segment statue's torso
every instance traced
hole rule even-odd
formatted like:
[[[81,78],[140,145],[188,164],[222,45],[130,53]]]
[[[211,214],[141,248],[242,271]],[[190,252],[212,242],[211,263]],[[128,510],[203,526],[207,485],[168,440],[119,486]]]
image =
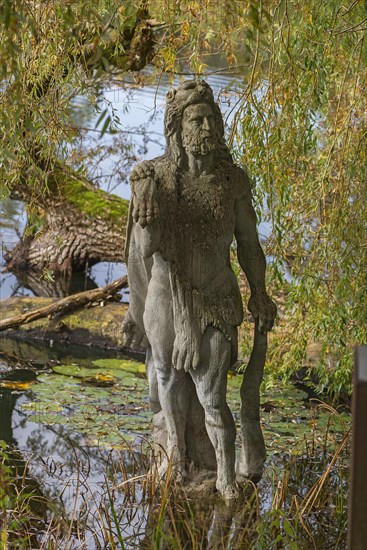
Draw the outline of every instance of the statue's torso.
[[[209,174],[204,174],[196,178],[187,172],[177,174],[166,162],[158,162],[155,168],[158,191],[159,217],[161,232],[161,243],[155,259],[155,276],[165,278],[169,269],[184,284],[199,292],[207,301],[227,309],[228,324],[238,325],[242,319],[242,302],[236,279],[230,264],[230,249],[233,238],[235,222],[234,205],[239,192],[235,174],[236,167],[227,163],[217,167]]]

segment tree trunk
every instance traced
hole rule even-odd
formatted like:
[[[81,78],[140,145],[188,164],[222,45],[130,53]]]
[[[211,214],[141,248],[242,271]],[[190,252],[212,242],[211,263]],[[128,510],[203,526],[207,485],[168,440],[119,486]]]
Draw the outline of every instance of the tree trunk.
[[[11,196],[29,203],[32,207],[28,213],[28,223],[22,238],[15,248],[5,254],[6,268],[16,274],[26,271],[45,274],[70,276],[73,271],[79,271],[101,261],[123,262],[124,234],[128,209],[127,201],[97,189],[79,175],[74,174],[57,160],[43,157],[43,149],[37,145],[37,136],[32,136],[29,153],[33,163],[49,175],[51,169],[49,192],[32,192],[27,184],[27,167],[25,162],[23,181],[16,183],[16,188],[11,190]],[[71,70],[78,66],[88,77],[97,71],[108,78],[110,66],[119,71],[141,71],[154,55],[154,24],[143,1],[134,16],[133,23],[121,28],[114,28],[115,20],[114,16],[104,29],[96,29],[95,41],[81,43],[76,52],[70,51],[63,61],[62,77],[66,78]],[[27,81],[29,85],[27,92],[40,101],[47,103],[47,94],[56,94],[61,83],[54,75],[60,73],[59,59],[56,57],[45,74],[28,75]],[[10,84],[2,98],[2,107],[6,106],[6,100],[11,101],[15,91]],[[23,129],[24,137],[30,133],[24,126],[24,114],[18,121],[19,135]],[[31,120],[32,113],[26,113]]]
[[[5,254],[6,270],[14,272],[27,271],[40,272],[51,271],[50,276],[57,275],[70,276],[73,271],[80,271],[101,261],[122,262],[125,240],[125,231],[128,209],[128,201],[98,189],[84,179],[75,175],[67,167],[59,166],[55,171],[47,193],[36,198],[32,197],[32,205],[24,235],[15,248]],[[13,193],[14,197],[29,200],[27,189],[26,185],[17,187],[17,194]]]

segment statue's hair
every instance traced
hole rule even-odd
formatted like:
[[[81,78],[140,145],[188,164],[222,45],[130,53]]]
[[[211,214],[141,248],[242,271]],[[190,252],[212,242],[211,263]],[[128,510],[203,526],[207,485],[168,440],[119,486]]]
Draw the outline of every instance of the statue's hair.
[[[224,139],[224,126],[221,112],[214,98],[212,90],[205,81],[192,80],[183,82],[177,89],[173,89],[168,92],[166,96],[166,106],[164,122],[165,134],[167,145],[166,154],[171,158],[178,168],[185,168],[187,156],[181,140],[182,121],[184,110],[191,105],[201,103],[206,103],[210,105],[213,111],[215,119],[215,125],[217,132],[218,145],[217,152],[220,158],[232,162],[230,153]]]

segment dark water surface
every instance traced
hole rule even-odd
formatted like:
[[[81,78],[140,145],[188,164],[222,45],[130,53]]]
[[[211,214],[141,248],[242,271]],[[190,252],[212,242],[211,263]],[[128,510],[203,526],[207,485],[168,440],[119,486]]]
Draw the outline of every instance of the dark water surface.
[[[27,410],[27,405],[34,403],[35,396],[33,390],[42,378],[55,376],[52,369],[61,364],[78,364],[88,368],[93,360],[128,359],[120,354],[101,350],[97,353],[87,348],[40,345],[35,345],[6,338],[0,338],[0,439],[8,444],[8,452],[11,464],[15,469],[18,480],[23,491],[31,491],[42,500],[47,499],[46,515],[49,522],[51,514],[57,514],[59,522],[69,520],[74,515],[73,521],[80,524],[81,537],[70,534],[67,544],[68,548],[107,548],[103,534],[104,525],[103,514],[107,514],[110,507],[109,496],[106,492],[106,479],[113,479],[112,493],[115,506],[122,506],[125,499],[124,492],[117,491],[113,487],[137,471],[142,472],[142,436],[137,433],[130,438],[134,444],[115,450],[106,444],[92,444],[88,435],[68,427],[65,417],[54,418],[39,420],[40,413],[46,412],[42,404],[32,410]],[[129,520],[121,523],[125,537],[135,536],[138,530],[130,514],[139,504],[141,496],[136,492],[133,504],[128,503]],[[51,400],[58,403],[60,396],[55,385],[55,392]],[[78,411],[69,405],[69,419]],[[64,548],[62,538],[54,548]],[[85,422],[90,412],[85,414]]]

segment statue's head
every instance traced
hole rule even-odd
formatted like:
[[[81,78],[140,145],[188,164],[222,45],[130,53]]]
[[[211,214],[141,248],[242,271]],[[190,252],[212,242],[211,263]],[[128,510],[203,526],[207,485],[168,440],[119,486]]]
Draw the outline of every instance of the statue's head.
[[[230,153],[224,141],[224,129],[222,116],[219,107],[215,102],[212,90],[205,81],[192,80],[186,81],[177,88],[169,91],[166,96],[165,129],[168,151],[179,168],[185,168],[187,154],[204,155],[214,150],[218,151],[219,155],[230,160]]]

